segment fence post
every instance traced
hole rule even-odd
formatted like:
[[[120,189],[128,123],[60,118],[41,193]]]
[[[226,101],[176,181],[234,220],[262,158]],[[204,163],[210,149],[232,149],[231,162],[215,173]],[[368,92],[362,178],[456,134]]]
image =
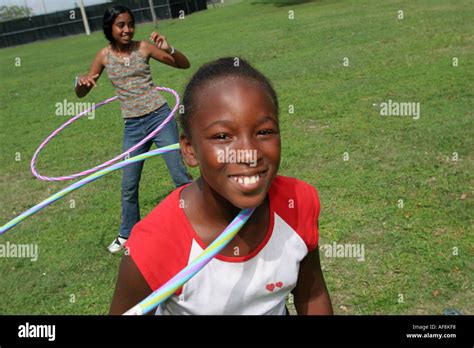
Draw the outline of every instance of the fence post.
[[[169,19],[173,19],[172,18],[171,8],[169,0],[167,0],[168,7],[169,13]]]
[[[82,17],[85,30],[87,35],[90,35],[90,30],[87,18],[86,12],[84,6],[83,0],[80,0],[80,8]]]
[[[154,7],[153,0],[149,0],[150,11],[152,16],[153,24],[154,22],[154,27],[156,28],[158,27],[157,18]]]

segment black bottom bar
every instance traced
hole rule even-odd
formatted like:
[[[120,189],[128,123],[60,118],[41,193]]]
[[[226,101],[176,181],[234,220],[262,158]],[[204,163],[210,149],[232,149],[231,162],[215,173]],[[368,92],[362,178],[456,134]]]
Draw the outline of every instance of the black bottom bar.
[[[362,344],[383,344],[421,346],[472,346],[473,338],[473,316],[344,316],[322,317],[287,316],[275,317],[247,316],[204,316],[182,317],[148,316],[136,317],[78,316],[0,316],[0,346],[4,348],[16,345],[43,344],[71,344],[75,345],[94,344],[124,344],[136,346],[142,344],[160,345],[191,344],[273,344],[278,343],[293,346],[304,343],[314,346],[333,344],[356,346]]]

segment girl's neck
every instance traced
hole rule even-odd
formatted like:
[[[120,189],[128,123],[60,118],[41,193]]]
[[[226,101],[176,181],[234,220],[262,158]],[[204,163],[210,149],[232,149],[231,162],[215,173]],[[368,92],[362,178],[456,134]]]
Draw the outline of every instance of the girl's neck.
[[[227,224],[231,222],[237,215],[241,209],[233,205],[223,197],[216,193],[201,177],[196,181],[197,185],[200,199],[199,200],[201,209],[199,209],[203,214],[205,216],[209,218],[209,222],[213,220],[221,224]]]
[[[127,45],[123,45],[115,43],[111,43],[110,45],[113,51],[114,51],[118,53],[129,53],[133,48],[136,42],[132,41],[128,44]]]
[[[193,205],[194,216],[199,216],[199,220],[214,224],[215,226],[226,227],[238,214],[241,210],[241,208],[235,206],[226,199],[213,190],[200,176],[194,183],[196,186],[192,189],[193,193],[188,202],[194,202]],[[253,220],[265,210],[267,206],[264,201],[257,207],[251,219]]]
[[[211,244],[238,214],[241,209],[233,205],[223,197],[218,194],[200,177],[192,184],[183,190],[182,197],[185,205],[184,210],[191,224],[198,235],[205,244]],[[267,231],[269,222],[268,198],[257,207],[254,213],[236,237],[234,237],[234,246],[243,243],[248,246],[252,246],[251,251],[263,240]]]

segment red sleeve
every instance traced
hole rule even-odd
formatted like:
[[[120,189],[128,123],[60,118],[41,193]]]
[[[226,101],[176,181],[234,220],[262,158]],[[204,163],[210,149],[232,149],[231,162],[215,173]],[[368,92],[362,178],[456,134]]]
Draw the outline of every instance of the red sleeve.
[[[308,228],[310,230],[307,243],[310,252],[317,248],[319,239],[319,225],[320,203],[318,193],[315,187],[308,184],[308,190],[310,194],[311,194],[309,198],[311,209],[311,213],[309,217],[311,224]]]
[[[318,229],[318,220],[320,212],[320,203],[317,191],[312,185],[298,179],[281,176],[277,176],[272,184],[270,191],[270,196],[271,204],[275,212],[289,225],[295,230],[302,239],[308,248],[308,252],[312,252],[318,245],[319,230]]]
[[[126,243],[130,255],[134,262],[153,291],[157,289],[183,269],[187,264],[192,241],[184,231],[183,224],[177,223],[179,204],[175,193],[173,193],[161,203],[146,217],[134,226],[131,235]]]

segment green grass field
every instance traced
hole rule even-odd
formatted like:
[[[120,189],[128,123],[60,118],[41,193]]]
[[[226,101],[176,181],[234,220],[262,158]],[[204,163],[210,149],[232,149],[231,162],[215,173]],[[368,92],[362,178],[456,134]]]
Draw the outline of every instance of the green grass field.
[[[185,83],[201,64],[222,56],[243,56],[268,76],[275,85],[281,103],[282,155],[280,174],[303,179],[318,188],[322,206],[320,221],[320,244],[364,244],[365,262],[350,258],[331,258],[322,253],[322,264],[336,314],[442,314],[447,307],[474,315],[473,276],[473,158],[474,4],[468,0],[378,1],[374,0],[346,1],[323,0],[298,4],[236,3],[187,16],[184,20],[162,21],[160,29],[174,46],[185,52],[192,64],[191,70],[179,71],[153,61],[152,68],[155,83],[182,91]],[[116,172],[75,192],[1,236],[0,243],[38,244],[39,256],[37,262],[19,258],[0,258],[0,314],[107,314],[121,257],[108,254],[106,247],[117,234],[120,217],[120,172]],[[85,73],[96,52],[107,43],[99,31],[90,36],[79,35],[0,50],[0,111],[1,115],[0,188],[0,216],[2,224],[69,184],[36,181],[28,169],[31,157],[42,140],[68,118],[55,115],[56,102],[78,101],[72,89],[74,75]],[[82,119],[62,133],[41,154],[37,169],[44,175],[67,175],[99,164],[120,152],[123,128],[118,102],[98,109],[94,120]],[[141,209],[144,217],[173,187],[162,158],[147,160],[141,182]],[[421,118],[381,116],[377,104],[390,100],[421,103]],[[115,94],[104,72],[98,87],[82,101],[97,103]],[[154,27],[146,23],[137,27],[136,39],[147,39]],[[458,66],[453,66],[453,58],[458,58]],[[397,19],[402,9],[404,19]]]

